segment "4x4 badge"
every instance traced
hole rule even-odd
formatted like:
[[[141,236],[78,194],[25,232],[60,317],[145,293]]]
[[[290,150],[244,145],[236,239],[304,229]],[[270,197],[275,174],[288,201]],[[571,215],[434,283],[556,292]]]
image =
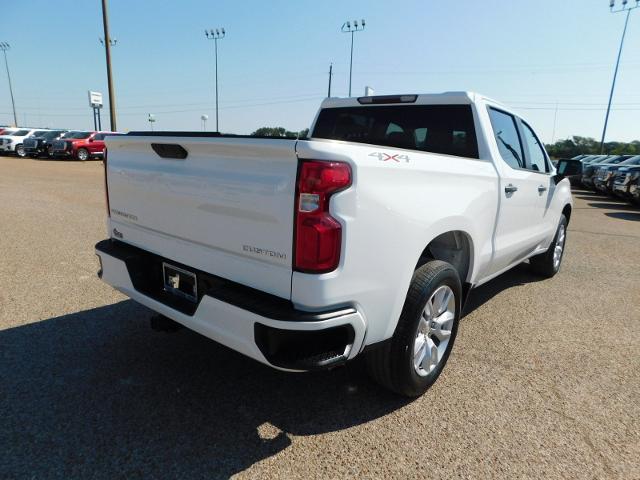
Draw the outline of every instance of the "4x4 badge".
[[[410,159],[408,155],[400,154],[393,154],[393,155],[383,152],[373,152],[368,155],[376,158],[380,161],[386,162],[387,161],[393,161],[398,163],[402,162],[409,163]]]

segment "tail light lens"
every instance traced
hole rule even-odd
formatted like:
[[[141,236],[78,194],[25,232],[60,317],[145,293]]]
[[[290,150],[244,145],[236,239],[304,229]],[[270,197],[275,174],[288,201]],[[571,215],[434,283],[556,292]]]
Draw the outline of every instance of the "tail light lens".
[[[310,273],[324,273],[334,270],[339,265],[342,237],[342,225],[329,214],[330,197],[337,192],[346,188],[351,185],[351,169],[348,164],[340,162],[330,162],[303,160],[299,166],[295,208],[296,212],[295,229],[295,259],[294,268],[298,271]]]
[[[110,217],[109,192],[108,194],[107,170],[107,150],[105,146],[103,157],[104,175],[105,197],[105,201],[107,212],[107,216]]]

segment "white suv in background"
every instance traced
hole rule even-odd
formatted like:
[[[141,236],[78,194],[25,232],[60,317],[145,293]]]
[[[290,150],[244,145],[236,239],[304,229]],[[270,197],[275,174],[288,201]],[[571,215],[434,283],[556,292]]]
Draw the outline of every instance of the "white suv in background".
[[[45,129],[34,129],[24,128],[22,129],[11,129],[7,135],[6,130],[0,137],[0,153],[15,153],[19,156],[24,157],[23,140],[37,132],[41,132],[48,131]]]

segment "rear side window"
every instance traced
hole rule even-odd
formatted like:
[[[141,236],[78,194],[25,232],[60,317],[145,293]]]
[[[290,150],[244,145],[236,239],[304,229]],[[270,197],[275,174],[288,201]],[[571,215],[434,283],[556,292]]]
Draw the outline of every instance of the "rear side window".
[[[474,158],[478,158],[478,149],[472,111],[470,105],[405,105],[401,106],[380,106],[333,108],[323,109],[320,113],[312,137],[363,143]]]
[[[511,115],[493,108],[489,108],[489,114],[494,134],[501,156],[506,163],[513,168],[524,168],[524,158],[522,146],[516,125],[515,118]]]
[[[549,170],[547,166],[546,157],[543,147],[533,131],[526,123],[522,122],[524,135],[524,139],[527,145],[529,153],[529,157],[527,163],[527,168],[537,172],[548,172]]]

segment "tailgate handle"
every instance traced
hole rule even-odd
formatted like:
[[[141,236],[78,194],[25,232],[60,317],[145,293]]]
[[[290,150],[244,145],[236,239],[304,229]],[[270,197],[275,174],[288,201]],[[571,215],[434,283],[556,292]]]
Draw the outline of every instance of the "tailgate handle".
[[[165,158],[180,159],[184,159],[188,157],[188,153],[181,145],[177,144],[173,144],[151,143],[152,148],[160,157]]]

